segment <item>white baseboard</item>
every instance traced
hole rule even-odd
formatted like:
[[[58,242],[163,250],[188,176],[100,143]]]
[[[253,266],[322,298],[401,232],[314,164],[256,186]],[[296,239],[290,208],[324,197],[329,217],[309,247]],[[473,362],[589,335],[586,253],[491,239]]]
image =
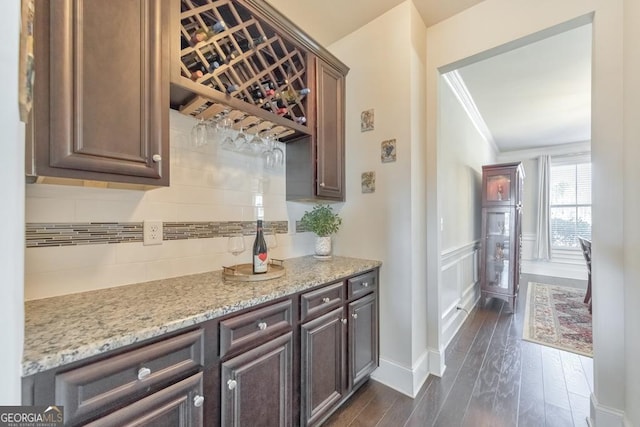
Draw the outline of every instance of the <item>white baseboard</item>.
[[[591,409],[590,425],[594,427],[628,427],[627,421],[625,421],[625,412],[617,409],[609,407],[599,404],[594,394],[592,392],[590,401]]]
[[[412,398],[416,397],[419,391],[431,372],[429,368],[431,360],[436,360],[440,363],[439,351],[438,356],[434,359],[431,351],[426,351],[417,361],[412,369],[401,366],[391,361],[381,358],[379,361],[379,366],[373,373],[371,378],[395,390]]]

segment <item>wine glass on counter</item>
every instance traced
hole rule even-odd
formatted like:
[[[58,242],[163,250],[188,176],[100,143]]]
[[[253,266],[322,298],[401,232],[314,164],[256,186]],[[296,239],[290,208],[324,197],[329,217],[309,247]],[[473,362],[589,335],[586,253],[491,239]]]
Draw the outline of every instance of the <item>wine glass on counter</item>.
[[[240,233],[229,236],[227,244],[227,251],[236,257],[242,253],[246,250],[245,242],[244,241],[244,236]]]

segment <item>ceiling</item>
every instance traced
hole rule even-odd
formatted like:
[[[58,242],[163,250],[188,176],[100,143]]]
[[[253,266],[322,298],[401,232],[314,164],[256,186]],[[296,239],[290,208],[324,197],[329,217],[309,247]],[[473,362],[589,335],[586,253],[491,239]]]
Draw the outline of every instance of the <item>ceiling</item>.
[[[501,152],[586,141],[590,141],[591,113],[591,25],[585,25],[463,67],[456,70],[473,103],[487,139]],[[266,0],[323,45],[327,46],[366,24],[405,0]],[[441,21],[481,2],[483,0],[413,0],[427,27]]]
[[[324,46],[329,45],[366,24],[396,6],[404,2],[403,0],[265,0],[298,25],[314,39]],[[458,13],[482,1],[483,0],[413,0],[427,27],[432,25]]]

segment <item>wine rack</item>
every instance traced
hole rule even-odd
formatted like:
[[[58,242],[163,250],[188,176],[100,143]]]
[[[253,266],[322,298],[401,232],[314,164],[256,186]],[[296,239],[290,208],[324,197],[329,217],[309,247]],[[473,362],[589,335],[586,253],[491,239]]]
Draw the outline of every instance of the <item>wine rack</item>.
[[[241,122],[246,126],[277,127],[281,130],[280,138],[290,138],[311,133],[313,93],[314,85],[310,84],[314,73],[309,70],[309,52],[274,29],[271,25],[239,0],[180,0],[180,51],[179,72],[185,85],[198,90],[181,101],[179,109],[182,113],[207,119],[229,108],[247,113]]]

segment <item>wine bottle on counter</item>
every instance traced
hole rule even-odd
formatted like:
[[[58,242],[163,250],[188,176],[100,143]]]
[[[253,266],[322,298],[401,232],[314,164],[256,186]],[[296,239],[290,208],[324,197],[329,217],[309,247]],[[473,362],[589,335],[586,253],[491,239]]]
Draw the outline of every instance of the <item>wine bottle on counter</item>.
[[[257,220],[257,229],[256,236],[254,241],[253,250],[253,274],[259,274],[266,273],[268,265],[268,257],[267,246],[266,242],[264,238],[263,229],[263,220]]]

